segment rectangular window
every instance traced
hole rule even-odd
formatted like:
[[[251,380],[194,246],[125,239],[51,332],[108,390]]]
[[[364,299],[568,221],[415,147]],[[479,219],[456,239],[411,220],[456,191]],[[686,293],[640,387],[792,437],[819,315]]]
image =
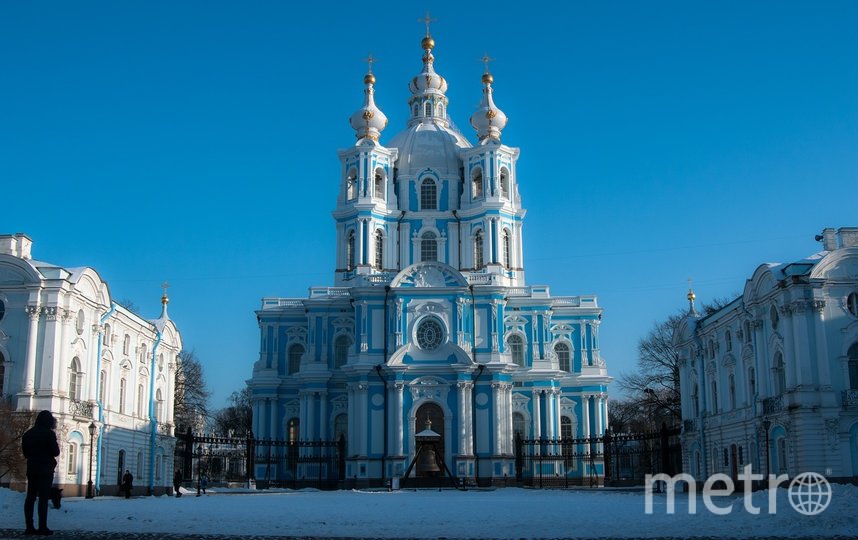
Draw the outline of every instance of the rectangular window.
[[[76,475],[76,445],[72,443],[68,443],[68,448],[67,475]]]

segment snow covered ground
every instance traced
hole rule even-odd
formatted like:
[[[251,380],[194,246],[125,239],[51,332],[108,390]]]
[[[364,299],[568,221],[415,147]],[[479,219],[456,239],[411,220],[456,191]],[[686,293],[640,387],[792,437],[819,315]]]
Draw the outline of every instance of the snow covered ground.
[[[718,536],[723,537],[778,536],[858,536],[858,487],[834,485],[831,505],[821,514],[811,517],[797,513],[789,504],[785,488],[777,491],[777,514],[768,513],[768,491],[754,493],[752,501],[761,511],[758,516],[745,512],[741,497],[720,498],[719,506],[733,505],[731,514],[720,517],[706,511],[701,497],[697,496],[697,514],[689,515],[689,497],[678,493],[675,515],[667,515],[665,495],[655,495],[652,515],[646,515],[643,492],[599,490],[527,490],[511,488],[491,491],[405,491],[389,492],[355,491],[320,492],[311,490],[242,492],[210,489],[208,495],[196,498],[192,492],[180,497],[141,497],[128,500],[112,497],[64,499],[61,510],[49,510],[49,526],[55,530],[252,535],[346,536],[386,538],[407,537],[434,538],[659,537]],[[0,528],[22,528],[22,494],[0,488]]]

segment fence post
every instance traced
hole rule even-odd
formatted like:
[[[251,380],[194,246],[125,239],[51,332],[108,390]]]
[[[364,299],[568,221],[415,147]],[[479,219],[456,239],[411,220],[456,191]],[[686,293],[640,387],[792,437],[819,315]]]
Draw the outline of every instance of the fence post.
[[[604,479],[603,484],[606,486],[613,483],[613,479],[612,475],[613,473],[611,459],[611,439],[612,439],[610,430],[606,430],[603,439],[603,451],[604,473]]]
[[[255,481],[255,448],[252,430],[247,433],[246,446],[246,456],[245,463],[247,483],[249,489],[251,483]]]

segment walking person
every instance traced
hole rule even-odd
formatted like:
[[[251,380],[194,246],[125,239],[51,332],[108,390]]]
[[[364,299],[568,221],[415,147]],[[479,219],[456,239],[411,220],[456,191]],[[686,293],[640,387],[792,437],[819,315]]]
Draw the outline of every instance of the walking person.
[[[180,490],[183,479],[183,475],[179,469],[176,469],[173,480],[173,485],[176,498],[181,497],[181,492]]]
[[[128,469],[126,470],[122,478],[121,491],[125,493],[125,497],[126,499],[130,498],[131,492],[133,488],[133,477]]]
[[[22,436],[22,451],[27,463],[26,475],[27,479],[27,492],[24,505],[24,512],[26,529],[24,534],[33,535],[50,535],[54,533],[47,527],[47,511],[55,468],[57,463],[56,458],[60,452],[55,431],[56,421],[49,410],[43,410],[38,414],[33,427]],[[35,501],[38,496],[38,529],[34,528],[33,518]]]

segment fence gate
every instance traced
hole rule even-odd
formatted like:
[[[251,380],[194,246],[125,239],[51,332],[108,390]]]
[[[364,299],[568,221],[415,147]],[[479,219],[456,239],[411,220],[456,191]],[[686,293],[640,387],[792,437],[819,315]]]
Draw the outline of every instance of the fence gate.
[[[516,471],[516,480],[519,485],[534,487],[567,487],[576,485],[593,486],[622,486],[643,485],[646,475],[660,473],[675,474],[681,471],[681,454],[678,428],[669,429],[664,426],[660,432],[613,435],[609,432],[602,437],[566,439],[515,439]]]
[[[241,438],[195,435],[189,431],[185,434],[177,434],[174,468],[181,472],[184,483],[196,486],[204,476],[210,485],[245,487],[253,483],[260,488],[275,487],[337,489],[345,477],[345,440],[335,441],[284,441],[249,437]]]

